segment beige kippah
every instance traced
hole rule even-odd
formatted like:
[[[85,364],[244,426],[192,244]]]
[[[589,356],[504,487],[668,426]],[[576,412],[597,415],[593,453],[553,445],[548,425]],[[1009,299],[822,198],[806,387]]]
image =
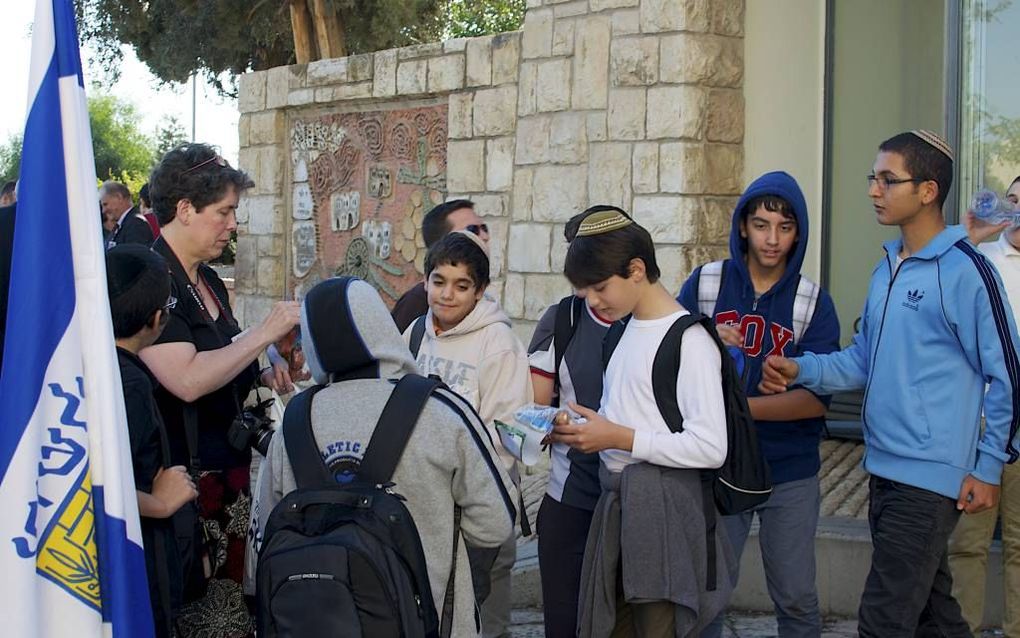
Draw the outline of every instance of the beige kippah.
[[[945,155],[952,161],[954,160],[953,152],[947,142],[939,135],[929,130],[920,129],[910,130],[910,133],[919,138]]]
[[[489,247],[479,236],[465,229],[452,232],[463,235],[467,237],[475,243],[480,248],[488,259],[490,256]]]
[[[591,214],[584,219],[578,228],[577,237],[592,236],[610,232],[633,224],[633,220],[618,211],[612,210],[602,211]]]

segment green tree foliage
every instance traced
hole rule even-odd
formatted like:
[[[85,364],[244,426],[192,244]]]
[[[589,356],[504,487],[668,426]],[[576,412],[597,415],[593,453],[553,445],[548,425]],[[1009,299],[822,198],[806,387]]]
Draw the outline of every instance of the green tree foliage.
[[[189,137],[184,127],[175,116],[167,116],[157,129],[155,134],[156,152],[155,158],[157,161],[161,158],[169,151],[184,142],[188,141]]]
[[[155,160],[154,150],[156,146],[153,139],[141,131],[139,114],[133,106],[112,96],[96,96],[88,99],[89,116],[92,134],[96,174],[100,181],[113,179],[123,182],[135,193],[146,180]],[[14,135],[0,146],[0,175],[3,181],[17,178],[21,160],[22,140],[21,135]]]
[[[75,0],[81,35],[95,53],[91,61],[96,68],[104,68],[115,79],[124,44],[131,47],[157,78],[165,82],[185,82],[194,72],[202,75],[227,96],[236,92],[234,77],[241,73],[295,63],[289,0]],[[455,37],[472,36],[518,29],[523,19],[525,0],[327,0],[327,4],[338,14],[348,55]]]
[[[7,141],[0,146],[0,183],[18,179],[20,164],[22,141],[22,135],[12,135]]]
[[[101,180],[112,179],[126,180],[130,176],[147,175],[154,163],[154,141],[140,130],[140,117],[135,107],[112,96],[97,96],[89,99],[88,104],[97,178]]]
[[[472,37],[515,30],[520,28],[523,21],[526,7],[526,0],[449,0],[447,11],[448,21],[446,27],[446,37],[454,38],[461,37]]]
[[[184,2],[180,0],[75,0],[82,38],[97,52],[92,62],[115,73],[123,45],[131,46],[156,77],[166,82],[184,82],[194,73],[202,74],[223,93],[234,93],[233,77],[240,73],[294,63],[289,4],[286,0],[208,0]],[[339,12],[346,48],[351,54],[371,51],[436,39],[441,30],[440,18],[443,0],[329,0],[329,5]]]

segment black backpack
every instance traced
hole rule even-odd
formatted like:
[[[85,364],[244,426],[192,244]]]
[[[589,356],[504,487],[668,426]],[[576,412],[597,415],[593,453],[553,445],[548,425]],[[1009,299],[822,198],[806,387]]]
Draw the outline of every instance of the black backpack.
[[[403,498],[392,490],[391,477],[420,414],[433,391],[442,385],[438,380],[407,374],[396,384],[373,433],[354,482],[339,485],[323,461],[310,423],[312,396],[324,386],[315,386],[297,395],[286,408],[282,433],[298,488],[279,501],[267,520],[256,570],[257,627],[260,638],[288,636],[446,637],[451,630],[454,585],[455,555],[444,604],[442,627],[434,604],[420,537]]]
[[[727,427],[727,456],[722,466],[714,470],[702,470],[703,498],[709,560],[708,578],[710,591],[715,589],[715,547],[716,507],[722,515],[732,515],[751,509],[767,501],[773,490],[769,467],[760,451],[756,431],[756,426],[748,405],[743,382],[727,349],[719,337],[712,320],[700,314],[688,314],[679,318],[669,329],[660,344],[653,362],[652,377],[653,392],[658,410],[672,432],[683,431],[683,418],[676,399],[676,386],[680,365],[680,353],[682,336],[687,329],[696,324],[702,325],[719,348],[722,365],[722,379]],[[628,318],[612,324],[603,342],[603,365],[607,368],[610,359],[624,332]]]

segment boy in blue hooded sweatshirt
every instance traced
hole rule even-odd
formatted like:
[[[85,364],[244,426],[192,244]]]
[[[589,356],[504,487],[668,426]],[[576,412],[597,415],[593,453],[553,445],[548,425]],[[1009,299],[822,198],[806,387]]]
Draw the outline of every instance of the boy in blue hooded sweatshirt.
[[[1015,323],[998,273],[967,239],[966,231],[960,225],[947,227],[941,210],[952,182],[953,162],[950,147],[936,134],[917,129],[883,141],[868,179],[869,193],[879,224],[900,226],[901,238],[885,243],[886,254],[874,269],[858,333],[844,350],[826,355],[808,353],[796,358],[772,357],[764,363],[762,392],[780,392],[793,382],[820,393],[865,389],[862,414],[866,447],[864,467],[871,474],[869,518],[873,545],[872,563],[859,608],[859,635],[892,638],[917,635],[972,636],[951,593],[952,581],[947,562],[947,542],[962,510],[972,514],[996,505],[1003,465],[1018,458],[1013,442],[1020,413],[1020,364]],[[979,426],[983,406],[986,419],[984,430]]]
[[[754,510],[721,519],[737,556],[742,552],[756,512],[760,521],[759,540],[770,593],[781,637],[818,637],[822,631],[815,581],[814,535],[817,526],[820,496],[817,475],[820,467],[819,444],[828,398],[799,387],[784,395],[762,396],[757,392],[763,360],[774,354],[828,353],[838,349],[839,326],[833,302],[826,292],[800,272],[808,240],[807,206],[796,180],[785,172],[770,172],[756,179],[746,190],[734,208],[730,238],[731,258],[697,267],[682,287],[678,300],[684,307],[714,317],[719,334],[728,345],[741,348],[745,356],[745,379],[749,405],[756,420],[759,443],[771,470],[775,489],[768,501]],[[722,633],[722,615],[702,633],[703,638],[716,638]],[[739,563],[733,562],[735,583]]]

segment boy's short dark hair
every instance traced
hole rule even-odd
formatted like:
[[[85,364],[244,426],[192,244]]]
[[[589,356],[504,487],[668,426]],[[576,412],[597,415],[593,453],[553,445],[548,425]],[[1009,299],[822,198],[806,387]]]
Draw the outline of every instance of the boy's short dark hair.
[[[606,205],[594,205],[582,212],[571,217],[567,222],[564,228],[564,238],[569,243],[574,239],[582,222],[590,215],[597,212],[611,211],[615,211],[623,215],[628,218],[631,218],[626,212],[616,206]]]
[[[148,208],[151,208],[151,202],[149,188],[149,184],[145,182],[140,189],[139,194],[139,200],[142,205]]]
[[[606,280],[615,275],[624,278],[630,277],[630,262],[634,259],[641,259],[644,263],[648,280],[653,283],[659,280],[660,271],[656,261],[654,244],[648,231],[635,222],[624,227],[601,234],[588,236],[575,236],[571,242],[565,259],[564,274],[575,288],[586,288]]]
[[[222,199],[232,186],[240,196],[244,190],[253,187],[254,183],[246,173],[227,164],[213,147],[200,143],[185,143],[166,153],[151,173],[149,181],[152,207],[161,227],[169,223],[176,217],[177,204],[181,200],[188,200],[199,211],[203,208]]]
[[[472,201],[465,199],[456,199],[437,205],[425,214],[422,223],[422,234],[426,248],[430,248],[452,230],[446,219],[454,212],[461,209],[474,209],[475,205]]]
[[[894,136],[882,142],[879,147],[880,152],[894,152],[899,154],[903,157],[906,170],[915,178],[935,181],[938,186],[938,206],[942,207],[948,196],[953,180],[953,160],[945,153],[912,132],[905,132]]]
[[[785,219],[797,222],[796,213],[792,205],[786,200],[780,196],[767,194],[754,197],[749,200],[741,211],[741,219],[745,220],[759,208],[764,207],[767,211],[781,213]]]
[[[428,251],[425,258],[425,275],[427,279],[433,270],[441,265],[465,266],[470,277],[476,288],[487,287],[490,282],[489,258],[481,247],[473,240],[462,233],[449,233],[436,242]]]
[[[106,252],[107,283],[115,338],[131,338],[150,323],[156,311],[165,307],[171,293],[171,280],[167,263],[163,257],[143,245],[130,243],[115,246]]]

